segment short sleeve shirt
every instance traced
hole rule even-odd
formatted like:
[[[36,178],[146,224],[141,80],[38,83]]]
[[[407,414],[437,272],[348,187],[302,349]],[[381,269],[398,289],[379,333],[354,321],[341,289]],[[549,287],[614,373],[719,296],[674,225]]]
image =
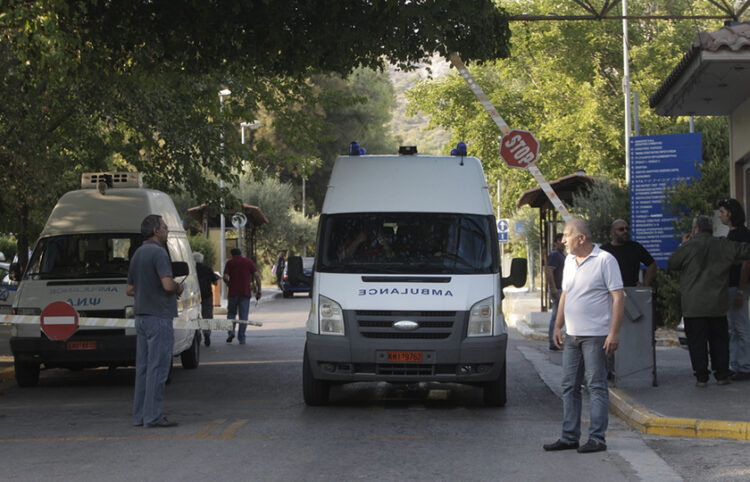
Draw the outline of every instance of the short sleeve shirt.
[[[567,333],[573,336],[608,336],[611,327],[612,305],[611,291],[623,289],[622,280],[617,262],[611,254],[595,245],[592,251],[579,265],[576,260],[576,256],[571,254],[566,257],[563,275],[563,290],[565,294],[564,309],[565,322]]]
[[[251,280],[253,275],[257,270],[256,266],[252,260],[241,256],[234,256],[225,264],[224,275],[228,274],[230,278],[228,292],[228,296],[233,296],[252,297],[251,286]]]
[[[166,292],[163,287],[161,281],[165,277],[172,277],[171,261],[165,248],[154,241],[145,241],[136,251],[130,261],[127,282],[133,285],[135,290],[134,309],[136,316],[153,316],[162,318],[171,319],[178,315],[176,294]]]
[[[555,285],[559,290],[562,286],[563,270],[565,259],[565,255],[561,252],[559,250],[555,249],[548,255],[547,264],[548,267],[552,267],[554,270],[554,275]]]
[[[641,264],[648,266],[654,262],[653,258],[647,250],[639,243],[635,241],[629,240],[620,246],[616,246],[611,243],[607,243],[601,246],[601,249],[611,253],[617,261],[623,281],[623,286],[637,286],[639,279],[639,272]]]

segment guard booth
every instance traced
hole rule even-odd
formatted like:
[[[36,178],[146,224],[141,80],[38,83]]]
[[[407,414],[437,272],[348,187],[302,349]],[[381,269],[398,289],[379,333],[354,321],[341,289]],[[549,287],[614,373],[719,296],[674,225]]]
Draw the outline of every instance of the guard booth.
[[[620,332],[620,344],[614,356],[614,376],[613,385],[617,387],[630,388],[645,388],[657,385],[655,351],[654,309],[652,299],[652,290],[648,287],[625,287],[625,312]]]

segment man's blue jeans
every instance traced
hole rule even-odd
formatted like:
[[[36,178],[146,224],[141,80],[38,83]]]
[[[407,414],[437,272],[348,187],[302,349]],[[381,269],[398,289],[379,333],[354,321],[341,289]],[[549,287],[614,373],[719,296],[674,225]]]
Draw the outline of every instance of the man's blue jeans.
[[[165,319],[152,316],[136,316],[135,323],[137,338],[136,365],[136,374],[134,396],[133,421],[135,425],[154,425],[163,419],[163,403],[165,386],[171,364],[171,360],[174,341],[173,319]]]
[[[581,386],[585,377],[590,397],[590,417],[589,438],[604,443],[608,422],[609,395],[608,395],[606,354],[603,347],[607,336],[587,336],[577,337],[566,334],[562,362],[563,373],[562,388],[564,413],[562,435],[561,439],[566,442],[579,442],[581,433],[581,423],[582,401]]]
[[[237,314],[239,314],[239,320],[248,320],[250,298],[242,296],[230,296],[228,299],[227,314],[227,319],[234,320]],[[247,323],[239,323],[239,327],[237,327],[237,335],[239,342],[244,342],[246,338],[245,332],[246,334]],[[228,334],[234,334],[234,330],[237,324],[238,323],[233,323],[233,330],[228,330]]]
[[[727,313],[730,341],[729,349],[730,361],[730,369],[735,372],[750,372],[750,320],[748,317],[748,296],[743,294],[743,305],[739,308],[735,307],[734,303],[737,287],[729,287],[729,293],[730,307]]]

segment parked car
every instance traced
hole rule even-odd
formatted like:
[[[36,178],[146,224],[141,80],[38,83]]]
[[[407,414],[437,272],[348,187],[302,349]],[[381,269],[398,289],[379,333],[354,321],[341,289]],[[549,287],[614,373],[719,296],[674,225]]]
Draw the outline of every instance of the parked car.
[[[288,276],[288,263],[285,264],[280,286],[284,298],[291,298],[295,292],[305,292],[311,297],[312,290],[311,285],[303,281],[298,280],[295,284]],[[302,257],[303,274],[311,277],[313,272],[313,268],[315,257]]]

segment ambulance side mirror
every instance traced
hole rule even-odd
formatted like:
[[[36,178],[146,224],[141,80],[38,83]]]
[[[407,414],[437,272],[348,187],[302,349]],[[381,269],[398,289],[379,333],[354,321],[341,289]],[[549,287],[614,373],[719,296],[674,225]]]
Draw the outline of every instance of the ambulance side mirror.
[[[526,284],[527,276],[527,260],[524,258],[513,258],[511,262],[511,269],[510,276],[502,278],[502,286],[505,287],[511,285],[517,287],[521,287]]]
[[[189,267],[187,263],[182,261],[176,261],[171,263],[172,267],[173,277],[177,277],[186,276],[189,274]]]

